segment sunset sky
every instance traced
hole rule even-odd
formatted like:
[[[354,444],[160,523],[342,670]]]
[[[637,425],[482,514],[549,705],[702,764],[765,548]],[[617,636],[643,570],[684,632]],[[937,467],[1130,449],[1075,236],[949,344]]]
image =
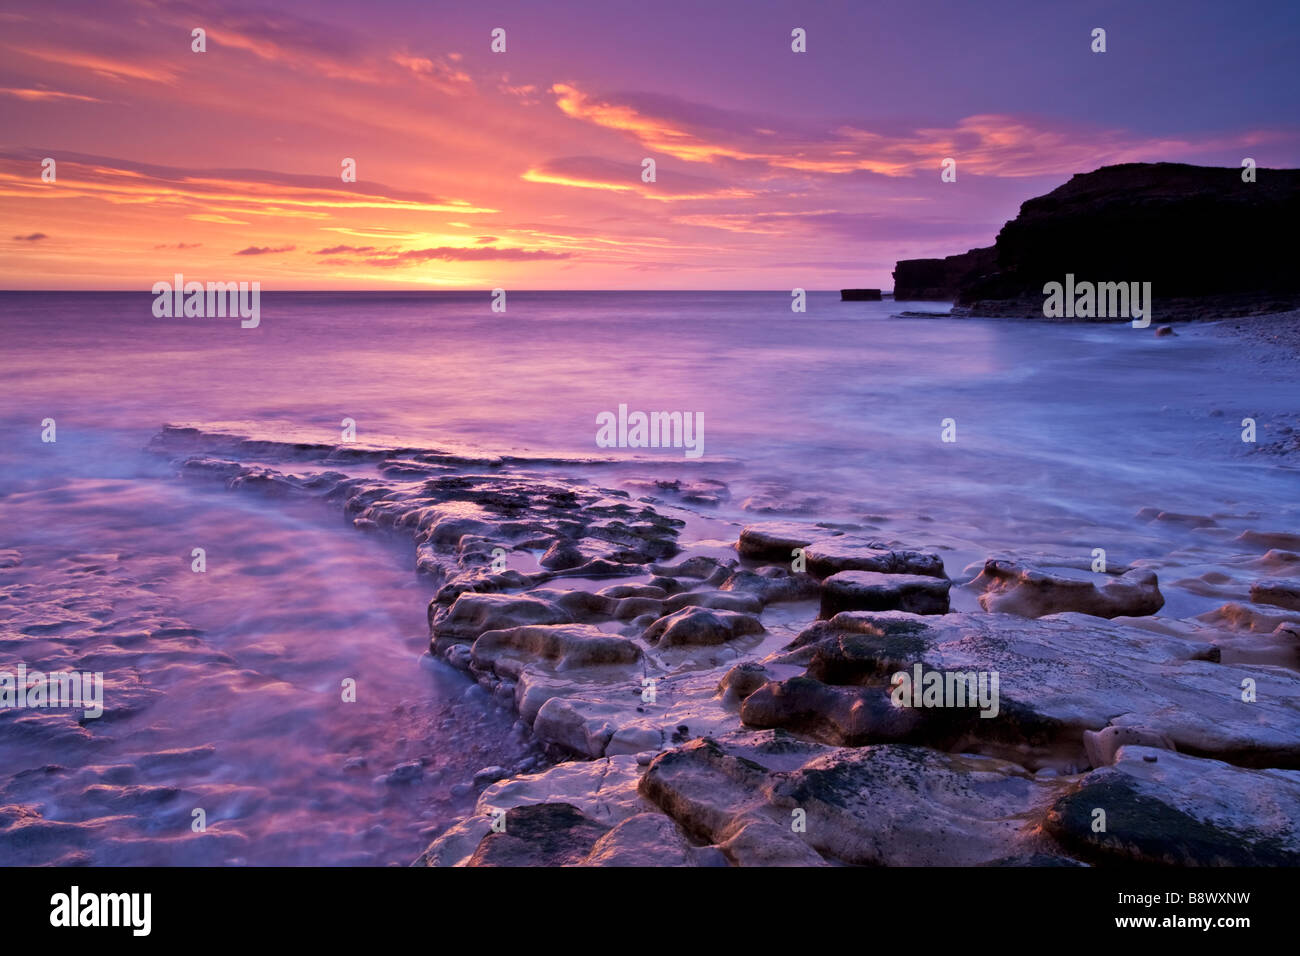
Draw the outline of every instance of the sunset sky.
[[[1040,3],[905,2],[485,2],[280,0],[269,2],[6,2],[0,15],[0,288],[147,289],[159,279],[257,280],[264,289],[772,289],[892,286],[890,271],[898,258],[946,255],[989,242],[1022,201],[1103,164],[1128,161],[1182,161],[1236,167],[1249,155],[1262,167],[1300,166],[1299,2]],[[1107,53],[1090,52],[1092,28],[1107,29]],[[940,183],[943,158],[957,159],[957,183]],[[790,51],[794,27],[807,30],[807,53]],[[345,156],[357,160],[357,183],[339,179]],[[190,52],[194,27],[207,30],[207,52]],[[507,52],[491,53],[491,30],[505,28]],[[57,161],[57,182],[40,181],[45,156]],[[657,161],[657,182],[640,180],[645,157]]]

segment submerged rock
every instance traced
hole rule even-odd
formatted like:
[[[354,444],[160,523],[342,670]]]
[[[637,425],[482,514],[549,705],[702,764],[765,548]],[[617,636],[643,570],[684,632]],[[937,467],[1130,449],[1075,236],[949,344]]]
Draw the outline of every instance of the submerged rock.
[[[979,596],[980,605],[990,612],[1014,614],[1026,617],[1036,617],[1063,612],[1077,612],[1107,618],[1156,614],[1164,604],[1155,572],[1145,569],[1132,569],[1119,576],[1104,579],[1101,584],[1055,574],[997,559],[989,559],[982,572],[969,586],[984,592]]]
[[[1262,580],[1256,582],[1251,586],[1250,597],[1253,602],[1273,605],[1295,611],[1300,611],[1300,582],[1276,580]]]
[[[419,760],[412,760],[395,766],[383,779],[390,785],[399,785],[418,781],[423,775],[423,763]]]

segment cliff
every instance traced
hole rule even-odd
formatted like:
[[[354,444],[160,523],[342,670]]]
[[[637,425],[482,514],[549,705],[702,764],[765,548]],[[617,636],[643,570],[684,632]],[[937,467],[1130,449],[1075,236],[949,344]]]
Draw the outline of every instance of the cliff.
[[[960,288],[975,281],[996,270],[996,252],[994,247],[983,247],[943,258],[900,260],[893,271],[895,300],[931,300],[954,301]]]
[[[1257,169],[1257,182],[1242,182],[1242,169],[1203,167],[1170,163],[1114,165],[1076,176],[1048,194],[1027,201],[998,234],[994,246],[939,260],[904,260],[897,263],[895,297],[902,300],[922,291],[955,301],[959,314],[1043,316],[1044,284],[1073,275],[1078,282],[1151,282],[1157,317],[1195,318],[1280,310],[1300,306],[1300,272],[1294,261],[1294,241],[1289,237],[1300,214],[1300,170]]]

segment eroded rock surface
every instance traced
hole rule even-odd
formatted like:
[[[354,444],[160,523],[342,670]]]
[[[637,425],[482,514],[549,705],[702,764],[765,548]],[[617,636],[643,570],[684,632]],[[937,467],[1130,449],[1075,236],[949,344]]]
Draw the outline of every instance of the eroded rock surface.
[[[1300,771],[1271,769],[1254,770],[1139,746],[1125,746],[1119,749],[1115,765],[1086,775],[1079,786],[1056,802],[1045,820],[1046,829],[1074,852],[1097,862],[1160,864],[1174,866],[1300,866]],[[1104,818],[1104,830],[1096,825]]]
[[[952,583],[945,579],[920,575],[896,573],[890,574],[871,571],[841,571],[823,581],[820,614],[821,618],[830,618],[842,611],[867,610],[873,611],[898,610],[919,614],[945,614],[949,609],[949,589]]]
[[[1294,536],[1263,532],[1240,540],[1254,551],[1252,604],[1234,601],[1196,621],[1152,617],[1163,603],[1153,572],[1133,569],[1095,581],[990,561],[975,584],[986,612],[950,613],[949,582],[940,553],[868,536],[863,526],[767,521],[740,529],[734,555],[681,542],[684,503],[714,508],[728,499],[725,484],[702,480],[624,486],[649,493],[641,500],[585,482],[513,472],[516,462],[421,449],[254,442],[179,429],[162,436],[159,449],[193,452],[177,463],[180,474],[260,494],[315,496],[338,505],[356,529],[410,538],[417,568],[438,589],[428,608],[431,653],[470,673],[559,763],[531,774],[486,768],[475,808],[437,837],[417,862],[432,865],[1044,865],[1086,862],[1294,862],[1300,675],[1261,650],[1273,642],[1294,656],[1300,635],[1291,601]],[[1107,836],[1091,831],[1092,807],[1114,807]],[[917,685],[909,706],[896,706],[900,672]],[[1147,821],[1156,837],[1135,834],[1136,821]],[[938,706],[926,700],[937,674]]]
[[[1107,618],[1156,614],[1164,604],[1155,572],[1144,569],[1133,569],[1114,577],[1095,575],[1100,581],[1068,577],[998,559],[990,559],[979,576],[969,586],[981,591],[979,602],[986,611],[1036,617],[1063,612],[1077,612]]]
[[[805,662],[805,675],[766,683],[743,700],[741,715],[748,726],[787,728],[830,743],[855,746],[887,742],[923,742],[942,749],[986,753],[1017,761],[1029,768],[1081,769],[1089,765],[1083,734],[1110,726],[1135,727],[1163,735],[1181,752],[1213,757],[1246,766],[1300,767],[1300,675],[1277,668],[1250,669],[1216,663],[1212,646],[1079,615],[1063,614],[1032,621],[1010,615],[958,614],[926,618],[898,613],[847,612],[808,630],[808,639],[785,659]],[[922,673],[964,675],[961,697],[938,706],[894,706],[893,674],[914,674],[919,666]],[[968,691],[986,674],[986,690],[997,673],[996,707],[989,707]],[[1249,702],[1242,698],[1246,683],[1269,688]]]

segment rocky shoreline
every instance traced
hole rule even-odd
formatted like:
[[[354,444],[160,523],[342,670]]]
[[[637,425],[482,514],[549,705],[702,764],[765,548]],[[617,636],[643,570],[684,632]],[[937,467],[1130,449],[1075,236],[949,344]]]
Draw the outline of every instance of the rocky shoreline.
[[[180,476],[262,494],[316,496],[340,509],[356,529],[410,539],[416,568],[438,587],[428,609],[431,653],[471,675],[501,706],[510,707],[546,755],[514,768],[484,768],[475,807],[434,839],[416,862],[423,865],[856,865],[1300,864],[1300,535],[1264,530],[1239,534],[1235,546],[1257,579],[1249,602],[1231,601],[1212,614],[1186,620],[1152,616],[1165,603],[1154,571],[1123,566],[1101,573],[996,557],[951,576],[940,555],[851,526],[775,520],[738,528],[733,541],[687,534],[692,512],[649,491],[661,487],[706,509],[726,492],[720,482],[700,484],[698,496],[652,482],[630,490],[541,473],[524,462],[475,459],[429,450],[262,440],[194,427],[168,426],[151,447],[174,460]],[[968,675],[984,694],[992,676],[995,701],[914,700],[897,706],[898,673]],[[980,611],[953,611],[949,596],[956,590],[977,595]]]
[[[1219,327],[1224,335],[1250,342],[1264,347],[1258,350],[1262,361],[1268,363],[1291,363],[1300,358],[1300,310],[1290,310],[1272,314],[1252,317],[1248,322],[1224,321]]]

